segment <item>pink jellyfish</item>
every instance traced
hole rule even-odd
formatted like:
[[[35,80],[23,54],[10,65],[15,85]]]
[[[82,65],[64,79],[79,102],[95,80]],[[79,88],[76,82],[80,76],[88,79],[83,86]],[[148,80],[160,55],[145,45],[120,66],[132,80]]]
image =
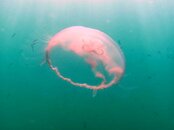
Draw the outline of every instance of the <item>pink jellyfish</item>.
[[[49,66],[57,75],[57,76],[75,86],[88,88],[96,91],[102,89],[107,88],[118,82],[119,80],[122,76],[124,72],[125,67],[125,63],[123,54],[120,48],[117,43],[112,40],[108,35],[98,30],[90,28],[79,26],[74,26],[65,29],[61,31],[54,36],[50,39],[46,48],[46,60]],[[56,46],[60,47],[68,51],[71,51],[77,55],[82,57],[85,59],[86,63],[90,64],[94,73],[97,78],[101,78],[102,80],[100,84],[98,85],[92,85],[85,83],[81,83],[75,82],[71,79],[62,75],[57,67],[53,66],[50,57],[50,52],[52,48],[56,47]],[[105,69],[108,74],[112,77],[110,81],[107,81],[107,79],[103,72],[98,70],[99,63],[101,63]]]

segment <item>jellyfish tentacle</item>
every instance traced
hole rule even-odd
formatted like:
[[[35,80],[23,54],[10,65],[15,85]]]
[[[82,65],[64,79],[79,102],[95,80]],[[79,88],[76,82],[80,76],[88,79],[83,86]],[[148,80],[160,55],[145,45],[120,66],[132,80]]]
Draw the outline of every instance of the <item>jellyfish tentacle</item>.
[[[92,90],[92,97],[95,98],[97,94],[97,90]]]

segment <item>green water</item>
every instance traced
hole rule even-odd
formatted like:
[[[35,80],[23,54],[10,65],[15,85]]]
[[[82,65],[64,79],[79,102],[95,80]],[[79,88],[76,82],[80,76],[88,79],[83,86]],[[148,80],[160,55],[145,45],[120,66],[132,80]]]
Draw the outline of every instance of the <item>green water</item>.
[[[174,0],[76,0],[1,0],[0,3],[0,130],[98,130],[174,130],[174,28]],[[49,39],[61,29],[76,25],[85,26],[98,29],[108,34],[120,45],[125,57],[126,65],[126,71],[119,83],[111,87],[97,92],[96,98],[92,98],[92,91],[84,88],[75,87],[57,77],[49,68],[47,64],[40,65],[44,59],[44,50]],[[60,70],[66,75],[77,81],[84,81],[94,84],[98,82],[94,77],[89,67],[78,59],[65,52],[60,57],[59,63]]]

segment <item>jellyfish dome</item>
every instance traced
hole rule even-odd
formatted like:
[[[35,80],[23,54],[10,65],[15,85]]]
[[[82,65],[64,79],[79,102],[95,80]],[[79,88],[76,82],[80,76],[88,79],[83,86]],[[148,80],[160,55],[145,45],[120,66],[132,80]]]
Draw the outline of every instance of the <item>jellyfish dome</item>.
[[[55,72],[57,76],[75,86],[82,87],[94,90],[98,90],[102,89],[107,88],[117,83],[124,73],[125,67],[125,63],[123,54],[119,46],[113,39],[103,32],[95,29],[81,26],[74,26],[72,27],[66,28],[59,32],[49,40],[48,44],[45,50],[46,60],[50,68]],[[92,71],[93,71],[96,78],[100,78],[102,79],[100,84],[96,85],[91,85],[86,83],[82,83],[74,82],[71,78],[67,77],[64,77],[60,72],[58,68],[58,66],[53,66],[50,58],[50,54],[51,50],[55,47],[59,47],[72,52],[78,56],[83,57],[87,64],[91,65]],[[98,70],[99,63],[101,63],[106,72],[112,77],[110,81],[107,80],[106,76],[103,72]]]

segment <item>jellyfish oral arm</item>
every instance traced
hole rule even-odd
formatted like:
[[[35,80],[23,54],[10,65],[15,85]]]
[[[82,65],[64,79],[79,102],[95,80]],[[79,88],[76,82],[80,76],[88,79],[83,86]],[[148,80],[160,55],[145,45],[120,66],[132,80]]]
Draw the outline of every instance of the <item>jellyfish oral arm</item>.
[[[110,83],[106,84],[105,83],[106,81],[104,76],[98,72],[96,75],[98,77],[102,78],[103,80],[100,85],[96,86],[92,86],[85,83],[78,83],[74,82],[69,78],[67,78],[60,74],[59,70],[55,67],[54,68],[51,64],[51,61],[49,60],[46,61],[50,61],[48,63],[51,69],[55,72],[57,76],[66,81],[75,86],[89,88],[87,89],[98,90],[103,89],[108,87],[111,86],[116,83],[118,79],[115,77]]]

